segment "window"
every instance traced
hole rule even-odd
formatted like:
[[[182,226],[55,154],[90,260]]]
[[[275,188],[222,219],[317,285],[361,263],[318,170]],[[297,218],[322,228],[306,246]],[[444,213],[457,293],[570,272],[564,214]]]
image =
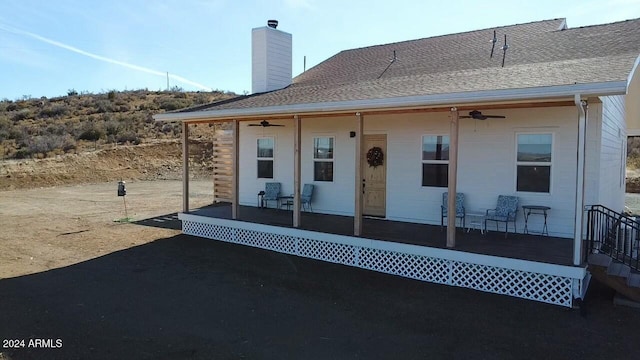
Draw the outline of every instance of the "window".
[[[270,137],[268,138],[257,138],[257,178],[266,178],[271,179],[273,178],[274,146],[274,139]]]
[[[313,156],[314,160],[314,181],[333,181],[334,139],[333,137],[316,137],[314,140]]]
[[[448,187],[448,182],[449,147],[449,136],[439,135],[427,135],[422,137],[422,186],[439,187]]]
[[[517,185],[516,190],[524,192],[550,193],[551,175],[552,147],[552,134],[517,134]]]

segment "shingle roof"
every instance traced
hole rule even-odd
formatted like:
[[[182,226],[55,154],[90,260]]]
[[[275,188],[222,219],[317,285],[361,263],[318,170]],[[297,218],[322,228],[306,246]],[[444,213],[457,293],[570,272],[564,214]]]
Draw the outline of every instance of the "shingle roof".
[[[626,81],[640,52],[640,19],[564,30],[564,18],[474,31],[368,47],[342,51],[295,78],[289,87],[277,91],[240,98],[234,101],[202,107],[196,111],[242,109],[357,100],[382,99],[399,97],[552,86]],[[493,58],[489,57],[494,29],[498,37]],[[505,33],[509,47],[506,53],[505,66],[501,68]],[[397,59],[389,66],[395,50]]]

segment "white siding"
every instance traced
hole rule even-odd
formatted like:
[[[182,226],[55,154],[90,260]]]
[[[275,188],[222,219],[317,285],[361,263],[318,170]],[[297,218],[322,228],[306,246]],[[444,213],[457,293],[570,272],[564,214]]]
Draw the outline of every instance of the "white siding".
[[[520,196],[520,205],[527,204],[546,205],[551,207],[548,221],[549,231],[552,236],[572,237],[575,201],[576,152],[578,115],[576,107],[494,110],[485,112],[506,115],[508,119],[492,119],[484,121],[461,118],[458,181],[458,191],[465,193],[467,211],[481,211],[495,207],[497,196],[501,194]],[[423,134],[449,134],[448,112],[416,114],[365,116],[365,134],[387,134],[387,153],[385,159],[387,166],[387,219],[440,225],[441,195],[447,188],[421,187],[421,143]],[[313,183],[316,187],[313,202],[314,211],[324,213],[354,215],[355,139],[349,137],[349,132],[355,129],[356,121],[354,117],[302,118],[302,183]],[[260,136],[273,136],[276,140],[275,148],[274,181],[282,182],[284,195],[293,191],[293,122],[281,120],[271,122],[287,125],[283,127],[248,127],[241,122],[240,183],[240,204],[256,206],[257,193],[264,188],[265,179],[256,179],[256,139]],[[516,193],[516,133],[553,133],[553,150],[551,194]],[[313,182],[313,136],[335,136],[334,182]],[[541,229],[541,218],[531,216],[529,224],[531,230]],[[519,233],[523,228],[523,215],[520,207],[517,224]],[[587,167],[587,171],[594,172],[598,165],[593,162]],[[590,144],[598,141],[594,134]],[[596,154],[589,151],[589,158]],[[595,122],[590,122],[590,131]]]
[[[640,136],[640,71],[636,68],[632,78],[628,86],[628,89],[626,97],[625,106],[627,130],[628,136]]]
[[[498,194],[515,195],[520,198],[520,205],[527,204],[546,205],[551,207],[548,220],[550,235],[571,237],[573,233],[573,220],[575,195],[577,111],[575,107],[510,110],[494,110],[489,113],[505,114],[508,119],[494,119],[482,121],[470,119],[460,119],[458,191],[465,193],[465,203],[468,211],[481,211],[495,207]],[[448,113],[431,113],[418,115],[396,116],[392,119],[382,116],[365,118],[365,132],[388,133],[388,170],[387,213],[389,219],[396,220],[440,224],[440,213],[441,195],[447,188],[421,187],[421,139],[424,134],[449,134]],[[521,193],[516,192],[516,134],[525,132],[552,133],[554,137],[553,152],[551,194]],[[529,225],[532,230],[541,227],[540,218],[531,216]],[[522,209],[518,208],[518,230],[522,231],[523,226]]]
[[[626,165],[626,135],[625,108],[624,96],[610,96],[601,98],[602,103],[600,106],[602,114],[600,160],[599,193],[599,199],[598,203],[617,211],[622,211],[624,207],[625,184],[624,169]]]
[[[264,190],[264,184],[267,182],[282,182],[282,193],[287,195],[293,193],[293,125],[291,121],[277,121],[273,120],[269,123],[276,124],[282,124],[287,126],[281,127],[249,127],[248,124],[254,124],[260,122],[240,122],[239,131],[240,141],[239,197],[239,201],[241,205],[257,206],[257,195],[259,191]],[[257,139],[261,137],[273,137],[275,141],[274,148],[274,179],[257,179]]]
[[[261,27],[252,30],[252,92],[257,93],[279,89],[283,88],[291,84],[292,78],[292,38],[291,34],[275,29],[268,27]]]
[[[351,118],[340,118],[302,119],[301,164],[301,184],[310,183],[315,185],[312,205],[315,212],[342,215],[353,215],[354,207],[355,139],[349,137],[349,132],[355,128],[356,120],[355,116]],[[282,186],[282,195],[289,195],[293,193],[293,121],[269,121],[273,124],[281,124],[285,127],[248,127],[247,124],[257,122],[242,122],[240,126],[240,185],[239,200],[241,205],[257,206],[257,193],[263,189],[266,182],[280,182]],[[334,137],[334,182],[313,181],[313,137],[328,136]],[[258,137],[271,136],[275,138],[274,179],[257,179],[256,142]]]
[[[315,185],[312,204],[314,211],[331,214],[353,216],[355,205],[354,183],[355,179],[355,138],[349,138],[349,132],[354,130],[356,125],[356,116],[350,117],[322,118],[314,119],[302,118],[301,174],[301,184],[310,183]],[[313,146],[313,137],[334,136],[334,182],[314,181]]]

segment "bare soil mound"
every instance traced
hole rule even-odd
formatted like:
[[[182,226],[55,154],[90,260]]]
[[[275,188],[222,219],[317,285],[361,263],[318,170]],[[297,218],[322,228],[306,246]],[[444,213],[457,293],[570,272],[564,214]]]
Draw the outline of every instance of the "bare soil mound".
[[[628,177],[626,180],[626,192],[629,193],[640,193],[640,178],[638,177]]]
[[[120,146],[77,154],[69,154],[58,156],[53,158],[0,161],[0,190],[21,189],[75,184],[96,183],[114,181],[122,179],[126,181],[137,180],[174,180],[181,179],[182,173],[182,149],[179,141],[171,140],[167,141],[138,145]],[[210,174],[211,164],[207,159],[211,159],[211,144],[194,140],[190,140],[190,175],[195,178],[203,178]]]

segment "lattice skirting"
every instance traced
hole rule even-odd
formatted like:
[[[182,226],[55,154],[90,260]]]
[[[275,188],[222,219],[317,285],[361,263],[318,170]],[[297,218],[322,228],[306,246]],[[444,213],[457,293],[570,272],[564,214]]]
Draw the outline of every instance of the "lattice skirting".
[[[239,244],[386,273],[423,281],[456,286],[543,302],[562,306],[571,307],[574,297],[580,297],[583,292],[581,288],[585,273],[584,269],[559,265],[545,264],[522,260],[510,259],[470,253],[336,235],[228,220],[203,217],[204,221],[198,221],[198,216],[181,214],[183,233],[216,240]]]

